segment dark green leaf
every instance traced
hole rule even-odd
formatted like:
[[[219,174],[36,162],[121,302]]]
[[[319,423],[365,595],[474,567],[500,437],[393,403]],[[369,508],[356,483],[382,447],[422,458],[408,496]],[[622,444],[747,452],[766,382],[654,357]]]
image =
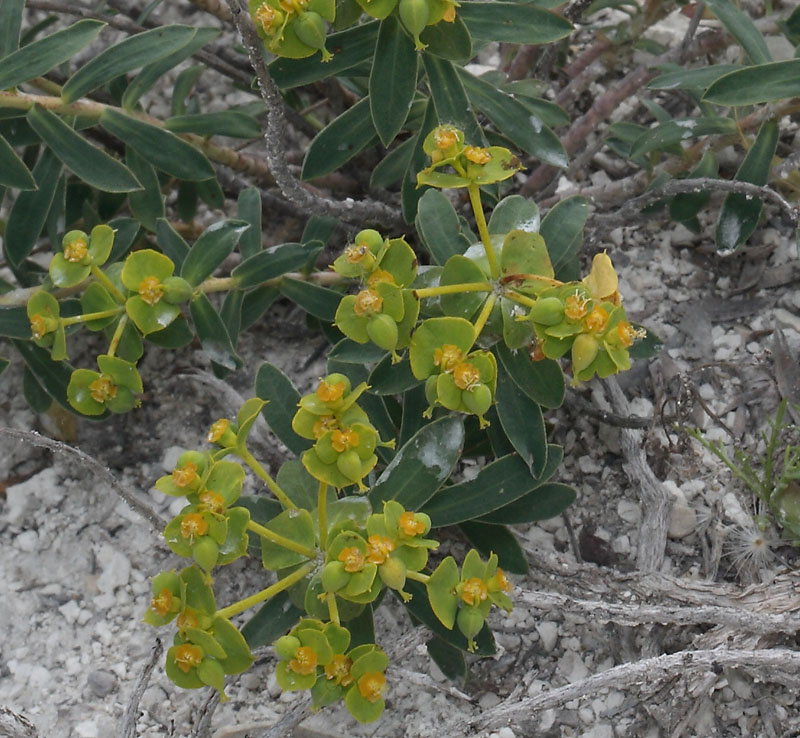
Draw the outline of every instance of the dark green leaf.
[[[737,193],[729,193],[726,197],[719,215],[716,231],[716,239],[717,251],[724,254],[731,252],[747,240],[757,226],[762,207],[762,200]],[[766,121],[762,124],[754,144],[747,153],[735,176],[735,180],[747,182],[761,186],[767,183],[778,140],[778,128],[777,121],[773,119]]]
[[[277,638],[286,634],[299,620],[305,613],[292,604],[286,592],[281,592],[266,602],[250,620],[242,627],[241,632],[251,649],[272,644]]]
[[[800,96],[800,59],[796,59],[757,65],[734,71],[720,78],[710,86],[703,97],[704,101],[719,105],[738,106],[765,103]]]
[[[572,504],[576,498],[576,491],[568,485],[559,483],[545,483],[514,502],[482,517],[480,521],[498,524],[517,524],[526,523],[549,519],[558,516]]]
[[[22,190],[31,190],[36,189],[36,183],[31,173],[4,137],[0,136],[0,185]]]
[[[76,413],[67,400],[66,389],[69,383],[72,372],[70,366],[65,362],[52,360],[48,352],[30,342],[16,339],[10,339],[20,354],[28,367],[42,387],[47,391],[50,396],[71,413]],[[94,416],[95,420],[107,416],[107,414],[100,416]]]
[[[0,374],[1,376],[10,365],[10,360],[2,357],[0,357]]]
[[[162,330],[150,333],[146,337],[148,341],[163,348],[174,349],[180,348],[189,344],[194,338],[194,334],[189,326],[188,321],[182,315],[177,318],[168,326]]]
[[[547,439],[543,416],[539,405],[529,398],[504,372],[498,379],[497,390],[497,412],[504,431],[519,455],[528,466],[533,476],[540,477],[547,461]]]
[[[588,201],[580,196],[574,196],[562,200],[547,213],[540,224],[539,232],[545,241],[555,273],[557,279],[565,279],[564,272],[576,258],[582,242],[583,230],[588,214]]]
[[[25,306],[10,307],[2,306],[0,309],[0,336],[23,339],[27,340],[31,339],[31,329]]]
[[[85,19],[81,20],[69,27],[21,48],[3,58],[0,68],[0,90],[5,90],[45,74],[55,67],[68,60],[92,41],[106,24],[99,21]]]
[[[62,99],[68,104],[129,71],[144,66],[164,57],[187,44],[195,35],[196,30],[190,26],[170,25],[141,32],[105,49],[95,56],[73,75],[62,87]]]
[[[278,58],[270,64],[269,69],[276,84],[283,89],[306,85],[322,79],[338,76],[342,72],[366,61],[373,57],[379,26],[378,20],[329,35],[325,46],[335,55],[329,62],[323,64],[318,56],[301,59]]]
[[[261,126],[253,116],[233,110],[187,115],[173,116],[164,122],[165,129],[177,133],[192,133],[206,136],[215,135],[220,135],[237,138],[260,138],[262,134]]]
[[[171,115],[181,115],[187,113],[187,106],[186,99],[193,91],[201,75],[207,68],[201,65],[196,65],[183,70],[178,75],[175,81],[172,93],[171,110]],[[164,63],[168,57],[164,60],[162,60],[158,63]]]
[[[762,64],[772,61],[765,39],[755,26],[749,15],[741,10],[730,0],[706,0],[706,6],[722,23],[728,32],[733,36],[749,57],[753,64]]]
[[[314,179],[334,171],[376,140],[376,135],[370,112],[370,101],[368,95],[327,125],[311,142],[304,161],[301,175],[304,180]]]
[[[411,156],[408,168],[403,178],[401,186],[403,219],[408,223],[414,222],[417,214],[417,206],[420,199],[429,188],[425,187],[417,188],[417,173],[429,164],[428,158],[422,149],[422,143],[427,135],[437,124],[437,115],[434,103],[430,98],[426,105],[423,121],[413,143]]]
[[[27,364],[24,368],[23,379],[23,393],[27,402],[33,411],[39,413],[46,412],[50,407],[53,401],[49,394],[41,386]]]
[[[44,226],[57,189],[62,167],[61,162],[50,149],[45,149],[33,170],[33,176],[39,189],[27,190],[19,194],[10,212],[4,235],[4,245],[5,255],[12,264],[19,265],[31,252]]]
[[[737,129],[735,121],[727,118],[711,118],[700,117],[672,121],[659,124],[653,128],[649,129],[638,138],[632,147],[630,155],[632,159],[652,151],[662,150],[683,141],[711,134],[727,134],[736,133]]]
[[[464,132],[466,142],[478,146],[483,145],[484,140],[482,132],[473,112],[470,107],[466,93],[455,65],[450,61],[422,52],[422,58],[438,120],[452,124]]]
[[[248,187],[240,192],[238,199],[237,218],[250,224],[250,228],[243,233],[239,240],[239,249],[244,260],[250,257],[262,250],[262,208],[261,195],[258,189],[254,187]]]
[[[375,510],[380,509],[380,503],[392,499],[397,501],[409,510],[418,510],[432,497],[450,475],[460,456],[464,440],[463,422],[458,416],[447,416],[424,426],[400,449],[369,492],[369,498]]]
[[[742,68],[740,65],[719,64],[721,65],[704,66],[692,69],[685,69],[681,68],[659,75],[647,84],[648,89],[677,89],[704,90],[721,77]]]
[[[384,145],[388,146],[402,128],[408,114],[415,91],[417,78],[417,54],[414,48],[414,43],[401,26],[398,17],[391,15],[381,21],[369,83],[370,112],[375,129]]]
[[[312,445],[311,442],[297,435],[292,428],[291,423],[296,412],[300,396],[291,382],[281,370],[269,363],[262,363],[257,371],[254,388],[256,396],[269,402],[261,411],[271,430],[284,445],[298,457]]]
[[[470,542],[483,556],[488,557],[493,553],[498,556],[498,564],[505,571],[514,574],[525,575],[528,571],[528,564],[524,553],[514,534],[502,525],[494,525],[471,521],[462,523],[459,527]]]
[[[157,221],[156,230],[156,235],[157,243],[162,252],[170,258],[175,263],[176,271],[180,272],[185,259],[190,251],[190,247],[183,238],[172,226],[168,220],[162,218]]]
[[[440,265],[444,265],[451,256],[463,254],[470,245],[468,241],[461,232],[458,216],[449,199],[441,192],[435,189],[430,189],[423,195],[419,201],[416,223],[417,228],[435,262]]]
[[[334,234],[339,223],[338,219],[331,216],[312,215],[306,223],[301,238],[301,243],[308,244],[312,241],[316,241],[323,245],[327,245],[330,239]]]
[[[211,28],[197,28],[187,42],[164,57],[145,66],[137,76],[129,83],[121,100],[121,106],[130,111],[145,93],[154,86],[159,79],[219,35],[219,31]]]
[[[493,210],[488,223],[488,230],[491,235],[504,236],[513,230],[520,230],[528,232],[538,232],[540,225],[540,216],[538,207],[535,202],[519,195],[512,195],[501,200]]]
[[[650,330],[645,328],[646,334],[644,338],[636,341],[629,351],[630,359],[648,359],[654,357],[660,352],[664,345],[663,340]],[[634,323],[633,328],[644,328],[644,326]]]
[[[241,319],[241,330],[243,331],[250,327],[261,317],[280,294],[279,289],[275,287],[266,286],[257,288],[246,293],[243,301]]]
[[[468,2],[459,7],[458,14],[462,17],[474,39],[485,41],[494,41],[525,44],[546,44],[568,36],[574,29],[570,23],[560,16],[538,7],[533,3],[519,2]]]
[[[404,393],[402,405],[402,414],[400,432],[397,442],[401,447],[421,429],[428,421],[424,418],[423,413],[428,406],[428,402],[426,398],[424,384],[420,384]]]
[[[328,354],[329,358],[348,363],[363,364],[371,364],[379,361],[387,356],[386,350],[381,349],[371,342],[364,344],[360,344],[347,338],[338,341]]]
[[[427,45],[426,52],[448,60],[466,62],[473,56],[472,41],[469,31],[460,16],[456,15],[454,22],[440,22],[425,28],[420,35],[420,40]]]
[[[59,159],[77,176],[92,187],[108,192],[128,192],[142,189],[142,185],[129,169],[97,147],[89,143],[79,134],[54,114],[35,104],[26,115],[31,126]]]
[[[679,222],[691,221],[709,201],[712,193],[706,191],[697,193],[684,193],[674,196],[669,204],[670,217]],[[709,177],[716,177],[718,173],[718,163],[713,151],[707,151],[693,170],[688,174],[688,178]]]
[[[421,380],[416,379],[412,374],[407,355],[398,363],[393,363],[391,355],[385,355],[370,374],[368,381],[372,393],[383,395],[403,394],[408,390],[420,384]]]
[[[140,227],[138,221],[132,218],[118,217],[108,222],[108,225],[114,229],[115,233],[114,243],[107,262],[109,264],[118,260],[128,253],[132,246],[139,232]]]
[[[540,121],[535,125],[528,109],[520,102],[513,97],[502,92],[492,85],[478,78],[462,68],[458,68],[459,75],[472,105],[487,116],[504,135],[525,152],[545,163],[558,167],[567,167],[568,157],[558,137],[545,125]]]
[[[214,168],[202,152],[170,132],[110,108],[106,108],[99,120],[101,126],[134,149],[145,159],[158,169],[178,178],[193,181],[202,181],[215,176]]]
[[[370,188],[386,188],[401,180],[410,162],[415,139],[409,138],[387,153],[372,171],[370,182]]]
[[[308,282],[284,277],[281,281],[280,288],[282,294],[297,304],[310,314],[326,322],[333,322],[342,294],[333,290]]]
[[[206,295],[201,293],[192,298],[190,305],[191,314],[195,329],[204,351],[211,361],[230,371],[238,369],[243,363],[236,353],[224,323]]]
[[[283,275],[291,271],[298,270],[319,252],[320,248],[318,241],[310,244],[293,243],[281,244],[270,247],[253,255],[246,259],[232,271],[231,276],[237,280],[238,287],[243,288],[251,287]]]
[[[448,679],[454,682],[459,682],[463,683],[467,678],[468,670],[464,653],[460,650],[450,645],[441,638],[434,636],[427,643],[427,649],[430,657]]]
[[[244,297],[244,290],[233,289],[226,294],[220,313],[223,322],[227,330],[233,344],[236,345],[241,329],[241,316]]]
[[[511,351],[501,341],[493,349],[506,372],[522,391],[531,399],[538,404],[548,408],[558,408],[563,402],[565,391],[564,375],[557,362],[547,359],[532,361],[525,350]]]
[[[235,220],[225,220],[213,224],[204,231],[191,248],[185,259],[181,268],[180,275],[192,285],[197,286],[207,279],[232,251],[244,231],[250,227],[247,222]]]
[[[17,50],[19,46],[19,42],[23,9],[25,4],[25,0],[4,0],[0,5],[0,60]]]
[[[128,199],[132,214],[148,231],[156,231],[158,220],[165,218],[165,201],[155,169],[132,148],[128,148],[126,152],[126,163],[136,178],[143,186],[143,190],[139,192],[131,192]]]

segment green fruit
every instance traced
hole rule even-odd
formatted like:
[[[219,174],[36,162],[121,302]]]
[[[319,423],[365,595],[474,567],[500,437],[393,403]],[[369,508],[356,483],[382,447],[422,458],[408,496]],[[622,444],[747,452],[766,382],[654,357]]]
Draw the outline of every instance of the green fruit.
[[[225,672],[220,662],[212,658],[206,658],[200,664],[197,669],[197,675],[202,682],[218,690],[222,694],[224,699],[224,686]]]
[[[576,337],[572,347],[572,354],[573,374],[577,374],[590,366],[597,356],[599,348],[599,343],[593,335],[587,334],[581,334]]]
[[[457,622],[459,629],[470,641],[480,632],[484,622],[484,617],[479,608],[473,606],[465,605],[460,608],[457,617]]]
[[[401,590],[405,584],[407,569],[405,563],[398,558],[394,557],[390,557],[377,569],[381,579],[390,589]]]
[[[339,454],[332,446],[332,433],[328,432],[319,439],[313,448],[321,462],[325,464],[332,464],[337,461]]]
[[[486,384],[480,383],[470,389],[462,392],[462,401],[464,406],[472,413],[479,416],[485,415],[492,403],[492,395],[491,390]]]
[[[372,341],[379,347],[388,351],[394,350],[397,345],[398,339],[398,331],[397,324],[389,315],[381,314],[377,314],[372,317],[367,324],[366,329],[367,333]]]
[[[350,575],[346,572],[344,563],[340,561],[331,561],[324,566],[321,576],[322,585],[325,592],[336,592],[346,586],[350,579]]]
[[[284,635],[277,639],[273,644],[276,654],[280,660],[287,661],[292,659],[301,645],[299,639],[291,635]]]
[[[311,11],[300,13],[292,24],[292,28],[301,42],[312,48],[320,50],[323,55],[323,60],[326,61],[332,56],[325,48],[326,36],[326,27],[323,19],[318,13]]]
[[[463,391],[455,385],[451,374],[444,374],[438,376],[437,387],[437,398],[439,403],[449,410],[457,410],[461,406]]]
[[[216,564],[219,554],[219,545],[209,536],[204,536],[196,541],[192,548],[192,555],[195,561],[207,572],[211,571]]]
[[[356,236],[353,243],[357,246],[366,245],[373,254],[377,255],[384,243],[384,239],[376,229],[362,229]]]
[[[563,321],[564,315],[564,306],[559,298],[552,296],[551,297],[539,298],[531,310],[530,315],[534,322],[548,326],[555,325]]]
[[[362,470],[362,462],[355,450],[350,449],[340,454],[336,461],[337,468],[347,479],[354,483],[360,482],[363,477]]]
[[[412,35],[415,41],[415,49],[421,50],[427,47],[420,41],[419,34],[426,28],[429,18],[429,13],[428,0],[399,0],[398,9],[399,16],[403,24]]]
[[[178,304],[186,301],[192,296],[193,288],[185,279],[177,276],[172,276],[166,278],[162,283],[164,290],[164,297],[165,301],[171,304]]]
[[[425,389],[426,400],[431,407],[435,406],[437,402],[437,385],[438,375],[432,375],[426,380]]]

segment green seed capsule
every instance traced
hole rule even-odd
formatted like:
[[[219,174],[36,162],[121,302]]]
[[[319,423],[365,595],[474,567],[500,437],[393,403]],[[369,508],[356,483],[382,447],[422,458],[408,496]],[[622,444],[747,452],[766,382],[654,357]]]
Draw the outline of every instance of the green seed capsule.
[[[484,617],[479,608],[472,606],[465,605],[460,608],[457,617],[457,623],[460,631],[471,641],[480,631],[483,626],[484,621]]]
[[[462,393],[462,401],[464,405],[471,413],[481,416],[485,414],[489,409],[492,403],[492,397],[491,390],[486,384],[480,383]]]
[[[322,51],[323,61],[327,61],[333,56],[325,49],[326,35],[326,30],[324,21],[318,13],[312,11],[308,11],[300,14],[292,23],[292,27],[300,41],[310,47]]]
[[[404,26],[414,38],[416,51],[424,49],[428,46],[420,41],[419,35],[426,28],[429,18],[429,12],[428,0],[400,0],[398,7],[399,16]]]
[[[219,554],[219,545],[209,536],[204,536],[196,541],[192,549],[192,555],[195,561],[207,572],[211,571],[216,564]]]
[[[425,393],[428,404],[432,407],[436,405],[438,397],[437,396],[437,385],[438,375],[434,375],[427,378],[425,385]]]
[[[185,279],[175,276],[170,276],[162,282],[164,290],[164,299],[167,303],[174,304],[185,302],[192,296],[193,288]]]
[[[362,229],[356,236],[354,240],[354,245],[359,246],[366,245],[373,254],[377,255],[384,243],[384,239],[378,231],[374,229]]]
[[[398,331],[397,324],[389,315],[383,314],[377,314],[372,316],[367,324],[366,329],[368,335],[373,343],[379,347],[387,351],[393,351],[397,345],[398,339]]]
[[[573,373],[576,374],[590,366],[598,354],[599,344],[597,340],[594,336],[587,334],[581,334],[576,337],[572,347],[572,355]]]
[[[345,564],[340,561],[333,561],[326,564],[322,571],[321,580],[324,591],[329,592],[336,592],[346,586],[350,579],[350,575],[345,570]]]
[[[463,391],[456,386],[450,374],[439,375],[437,385],[437,398],[440,404],[450,410],[456,410],[461,406]]]
[[[558,297],[554,297],[539,298],[531,310],[530,315],[534,322],[548,326],[555,325],[563,321],[564,315],[564,305]]]
[[[405,584],[406,580],[406,566],[399,558],[389,557],[383,564],[379,566],[378,571],[382,581],[390,588],[397,590],[401,590]]]
[[[347,479],[354,483],[360,482],[363,477],[362,470],[362,463],[356,451],[351,449],[340,454],[336,461],[337,468]]]
[[[275,649],[276,654],[280,660],[287,661],[293,658],[301,645],[299,639],[291,635],[284,635],[276,640],[273,645]]]

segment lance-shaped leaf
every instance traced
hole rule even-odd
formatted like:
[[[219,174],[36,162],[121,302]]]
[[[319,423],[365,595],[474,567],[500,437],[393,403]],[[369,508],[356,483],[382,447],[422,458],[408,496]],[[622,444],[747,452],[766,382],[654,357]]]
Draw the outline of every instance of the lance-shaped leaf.
[[[234,371],[242,365],[242,361],[236,353],[227,330],[219,315],[206,295],[201,293],[193,298],[190,303],[190,308],[196,331],[204,351],[213,362],[230,371]]]
[[[720,118],[698,117],[664,122],[645,132],[634,143],[630,152],[630,158],[635,159],[639,156],[654,151],[663,150],[682,141],[713,134],[726,134],[735,133],[737,129],[735,121],[728,118]]]
[[[189,246],[166,219],[161,218],[157,221],[156,230],[156,236],[158,245],[161,250],[166,255],[174,262],[176,269],[181,269],[184,261],[190,250]]]
[[[499,379],[496,394],[498,415],[504,431],[517,452],[530,469],[532,475],[538,478],[543,472],[547,459],[548,444],[544,421],[540,406],[532,400],[503,372]]]
[[[262,409],[262,414],[272,431],[287,448],[298,456],[311,447],[312,443],[298,435],[292,428],[292,419],[297,411],[300,395],[286,375],[274,365],[264,361],[257,371],[255,382],[255,394],[269,403]]]
[[[198,285],[211,275],[232,251],[242,233],[251,226],[244,221],[232,220],[225,220],[213,224],[204,231],[191,248],[184,260],[181,269],[181,276],[194,286]]]
[[[246,624],[242,627],[241,632],[251,649],[271,644],[295,625],[305,613],[301,610],[293,606],[286,592],[281,592],[266,602]]]
[[[99,148],[91,144],[56,115],[38,105],[34,105],[26,116],[30,125],[68,169],[89,185],[105,192],[128,192],[142,189],[142,185],[128,168]]]
[[[511,503],[480,518],[482,522],[497,524],[519,524],[549,519],[558,516],[572,504],[577,496],[575,490],[567,484],[548,482],[537,487],[526,495]]]
[[[733,106],[752,105],[800,96],[800,59],[794,59],[757,65],[738,69],[720,77],[710,85],[702,100],[715,104]]]
[[[290,243],[276,245],[254,254],[244,261],[231,272],[231,276],[237,280],[237,285],[241,288],[251,287],[302,267],[321,249],[319,242],[313,242],[308,244]]]
[[[667,72],[656,77],[647,84],[648,89],[678,89],[705,90],[717,80],[730,73],[743,68],[739,65],[729,65],[721,64],[688,69],[678,68],[673,71]]]
[[[189,26],[169,25],[142,32],[126,39],[102,51],[75,73],[62,87],[62,99],[67,103],[71,103],[95,89],[127,72],[153,62],[186,45],[195,36],[196,30]]]
[[[5,0],[0,6],[0,60],[18,49],[23,11],[25,4],[25,0]]]
[[[165,198],[161,191],[161,186],[154,168],[132,148],[128,148],[126,152],[126,163],[136,178],[141,182],[143,189],[139,192],[131,192],[128,199],[131,211],[137,220],[148,230],[155,231],[159,220],[165,218]]]
[[[461,232],[459,218],[449,199],[440,190],[430,189],[420,198],[415,224],[427,247],[429,252],[437,264],[443,265],[451,256],[464,253],[470,245],[468,240]]]
[[[464,132],[466,141],[472,145],[481,146],[485,141],[480,127],[470,106],[464,87],[453,63],[449,61],[423,52],[423,63],[436,112],[439,121],[445,121]]]
[[[29,44],[3,58],[0,68],[0,90],[4,90],[45,74],[60,64],[68,60],[92,41],[106,24],[99,21],[86,19],[77,22],[68,28]]]
[[[221,135],[238,138],[259,138],[262,134],[261,126],[255,117],[240,111],[232,110],[214,112],[173,116],[165,121],[164,126],[167,130],[177,133],[193,133],[205,136],[216,135]]]
[[[67,399],[67,390],[72,374],[71,368],[65,361],[53,361],[48,351],[32,344],[29,340],[10,339],[39,383],[60,405],[71,413],[76,412]]]
[[[747,13],[739,9],[732,0],[706,0],[706,6],[722,23],[728,32],[733,36],[749,57],[753,64],[762,64],[772,61],[765,39]]]
[[[540,235],[544,238],[555,273],[556,278],[563,280],[577,278],[577,274],[571,274],[578,269],[576,260],[583,238],[583,230],[588,214],[588,201],[580,196],[574,196],[562,200],[548,212],[542,221],[539,230]]]
[[[310,282],[288,278],[282,278],[280,287],[281,293],[297,304],[310,314],[326,322],[333,322],[342,294],[328,288],[320,286]]]
[[[207,180],[215,176],[214,168],[202,152],[170,132],[141,120],[124,114],[111,108],[107,108],[100,117],[101,126],[136,150],[140,155],[158,169],[180,179],[195,181]]]
[[[565,392],[564,375],[556,361],[545,359],[532,362],[526,350],[512,351],[500,342],[494,348],[496,356],[509,376],[525,394],[535,402],[545,407],[554,408],[559,407],[563,401]]]
[[[458,14],[465,22],[473,38],[483,41],[494,41],[525,44],[543,44],[552,42],[568,36],[574,29],[570,23],[560,16],[539,7],[535,3],[519,2],[468,2],[459,7]]]
[[[37,186],[35,181],[31,173],[4,137],[0,136],[0,185],[22,190],[34,190]]]

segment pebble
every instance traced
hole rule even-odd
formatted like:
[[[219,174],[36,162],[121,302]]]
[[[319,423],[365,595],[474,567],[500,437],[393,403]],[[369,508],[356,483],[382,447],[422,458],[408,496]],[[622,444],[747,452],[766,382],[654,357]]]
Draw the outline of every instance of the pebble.
[[[573,683],[586,678],[589,674],[589,670],[578,654],[573,651],[567,651],[559,660],[557,666],[557,671],[565,677],[569,683]]]
[[[490,692],[486,692],[479,698],[478,703],[483,710],[487,710],[492,708],[499,704],[502,700],[497,694]]]
[[[52,492],[48,495],[48,491],[59,489],[57,476],[54,468],[48,468],[32,476],[28,479],[18,484],[9,486],[5,492],[6,501],[5,506],[5,518],[13,526],[20,526],[30,512],[41,508],[45,498],[52,498]]]
[[[33,530],[26,530],[16,536],[15,541],[16,546],[22,551],[27,553],[31,553],[35,551],[39,548],[39,537],[37,531]]]
[[[75,733],[81,738],[98,738],[99,734],[98,724],[94,718],[89,720],[85,720],[80,722],[75,725]]]
[[[547,652],[551,652],[554,648],[558,639],[558,624],[552,621],[542,621],[536,625],[536,629],[540,637],[540,641],[544,650]]]
[[[186,449],[179,446],[170,446],[165,451],[162,460],[162,467],[165,472],[172,472],[174,469],[180,456]]]
[[[113,673],[103,670],[96,670],[89,673],[87,679],[87,683],[92,693],[101,698],[107,696],[117,688],[117,678]]]
[[[57,608],[61,613],[69,624],[74,624],[78,620],[81,610],[76,601],[71,600]]]
[[[688,536],[697,528],[697,520],[695,510],[684,503],[675,503],[671,509],[668,536],[674,540],[678,540]]]
[[[632,525],[638,525],[641,519],[641,510],[639,504],[625,499],[618,501],[617,508],[617,513],[622,520]]]
[[[775,308],[773,314],[777,327],[787,328],[793,330],[797,333],[800,333],[800,316],[782,308]]]
[[[130,579],[131,565],[127,556],[107,545],[101,545],[97,553],[98,562],[103,569],[97,581],[97,587],[101,593],[111,593],[116,589],[127,585]]]
[[[588,455],[583,455],[578,460],[578,466],[582,473],[587,474],[594,474],[602,472],[602,468],[597,459],[594,458]]]

